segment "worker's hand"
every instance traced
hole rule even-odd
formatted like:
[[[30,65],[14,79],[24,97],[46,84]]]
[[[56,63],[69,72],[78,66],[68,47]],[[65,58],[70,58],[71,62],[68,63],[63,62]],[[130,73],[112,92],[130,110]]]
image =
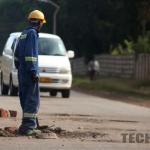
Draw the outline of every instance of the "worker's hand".
[[[31,78],[32,78],[33,83],[34,82],[38,82],[39,80],[39,76],[38,75],[33,73]]]

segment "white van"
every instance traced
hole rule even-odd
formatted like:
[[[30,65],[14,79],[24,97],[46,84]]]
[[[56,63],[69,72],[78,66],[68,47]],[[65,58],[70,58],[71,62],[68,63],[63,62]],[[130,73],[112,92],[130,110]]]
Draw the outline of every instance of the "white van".
[[[57,92],[61,92],[63,98],[69,98],[70,94],[70,91],[72,83],[72,76],[71,67],[69,59],[74,57],[74,51],[68,50],[70,51],[66,51],[65,47],[61,38],[55,35],[43,33],[39,33],[39,61],[40,83],[40,89],[41,91],[45,91],[50,93],[50,96],[56,96]],[[6,43],[2,54],[1,61],[1,94],[3,95],[7,95],[8,93],[13,96],[17,95],[18,93],[18,82],[17,71],[14,65],[14,51],[18,41],[18,39],[21,34],[22,33],[19,32],[15,33],[11,33]]]

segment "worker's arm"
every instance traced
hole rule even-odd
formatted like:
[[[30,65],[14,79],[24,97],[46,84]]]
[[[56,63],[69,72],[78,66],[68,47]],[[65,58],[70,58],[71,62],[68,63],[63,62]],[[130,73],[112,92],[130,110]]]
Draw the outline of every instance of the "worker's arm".
[[[26,68],[29,73],[31,73],[31,75],[33,78],[37,76],[38,74],[38,36],[35,30],[31,30],[28,34],[26,40],[25,56]]]

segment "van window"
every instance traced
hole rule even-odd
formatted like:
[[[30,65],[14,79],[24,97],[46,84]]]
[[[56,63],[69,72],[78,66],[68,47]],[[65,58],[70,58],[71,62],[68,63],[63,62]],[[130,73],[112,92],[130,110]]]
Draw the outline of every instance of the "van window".
[[[9,55],[12,55],[12,46],[14,39],[14,37],[9,37],[6,43],[4,48],[4,52]]]
[[[12,44],[11,48],[13,51],[14,52],[15,47],[17,39],[15,38]]]
[[[66,55],[66,50],[64,45],[62,41],[60,40],[62,39],[48,38],[39,38],[39,55],[49,55],[62,56]]]

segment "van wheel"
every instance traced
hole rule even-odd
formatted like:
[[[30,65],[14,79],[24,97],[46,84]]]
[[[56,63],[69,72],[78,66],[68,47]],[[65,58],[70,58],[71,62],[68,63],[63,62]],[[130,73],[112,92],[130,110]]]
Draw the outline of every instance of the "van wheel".
[[[62,97],[65,98],[69,98],[70,96],[70,90],[64,90],[60,93],[62,93]]]
[[[13,81],[11,76],[10,79],[10,85],[9,83],[10,95],[13,96],[17,96],[18,94],[18,88],[13,85]]]
[[[8,86],[4,84],[3,79],[3,74],[1,72],[1,95],[8,95],[9,86],[8,88]]]
[[[56,90],[52,90],[51,92],[50,90],[50,96],[57,96],[57,91]]]

